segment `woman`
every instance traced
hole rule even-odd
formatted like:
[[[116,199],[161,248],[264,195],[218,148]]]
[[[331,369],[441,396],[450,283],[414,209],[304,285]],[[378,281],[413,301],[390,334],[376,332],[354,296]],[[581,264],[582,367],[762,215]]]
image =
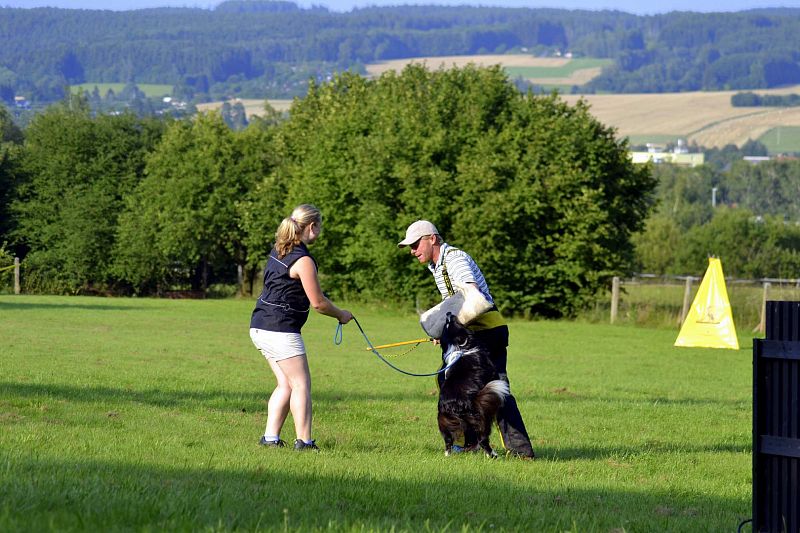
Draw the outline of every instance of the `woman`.
[[[319,450],[311,436],[312,410],[310,374],[301,329],[308,317],[310,308],[336,319],[344,325],[353,318],[352,312],[336,307],[323,293],[319,284],[316,263],[306,247],[316,241],[322,230],[321,212],[315,207],[304,203],[293,210],[292,215],[283,220],[276,231],[274,247],[270,253],[263,276],[264,286],[251,317],[250,335],[253,342],[266,358],[277,380],[277,385],[269,400],[266,430],[258,443],[263,446],[284,447],[286,443],[280,439],[280,431],[290,410],[294,421],[296,437],[294,450]]]

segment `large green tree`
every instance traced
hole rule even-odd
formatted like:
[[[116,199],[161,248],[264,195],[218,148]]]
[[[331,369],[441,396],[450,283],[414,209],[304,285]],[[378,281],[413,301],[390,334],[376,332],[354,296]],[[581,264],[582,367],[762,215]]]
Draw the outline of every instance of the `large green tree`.
[[[18,163],[21,153],[21,146],[23,139],[22,131],[15,125],[9,112],[4,106],[0,104],[0,247],[9,238],[8,234],[13,226],[10,210],[10,204],[17,188],[18,182],[22,177],[18,168]]]
[[[119,228],[119,240],[115,252],[117,274],[137,291],[150,291],[176,284],[189,284],[194,289],[206,290],[211,275],[229,279],[253,264],[250,253],[245,211],[252,202],[252,195],[258,181],[268,175],[273,163],[270,154],[270,134],[264,129],[254,128],[241,133],[231,131],[217,112],[173,123],[147,161],[146,176],[128,200]]]
[[[651,205],[651,193],[656,185],[647,167],[635,167],[627,157],[626,144],[593,118],[585,105],[569,106],[557,98],[518,94],[500,69],[471,67],[430,72],[419,66],[408,67],[400,74],[389,73],[372,82],[347,73],[326,84],[312,87],[305,99],[296,104],[282,134],[287,156],[281,171],[290,184],[289,200],[316,202],[329,222],[316,250],[330,289],[343,294],[354,292],[383,298],[416,296],[426,273],[395,248],[407,224],[420,217],[433,220],[450,243],[468,250],[483,267],[499,303],[506,311],[551,316],[569,315],[596,295],[614,275],[629,271],[634,256],[630,235],[640,230]]]
[[[135,188],[143,173],[145,157],[162,133],[162,123],[154,121],[142,121],[131,115],[91,117],[85,99],[72,97],[37,116],[26,131],[26,141],[19,169],[25,180],[18,185],[17,196],[12,208],[16,225],[14,236],[17,242],[31,249],[25,260],[28,283],[37,283],[32,289],[63,292],[106,290],[115,281],[110,269],[118,216],[122,209],[124,196]]]

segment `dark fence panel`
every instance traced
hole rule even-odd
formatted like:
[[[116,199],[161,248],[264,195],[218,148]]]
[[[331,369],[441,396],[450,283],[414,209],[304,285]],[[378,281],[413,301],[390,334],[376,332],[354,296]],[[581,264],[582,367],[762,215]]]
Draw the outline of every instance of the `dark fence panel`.
[[[760,532],[776,532],[797,533],[800,529],[800,368],[800,302],[788,301],[767,301],[766,306],[766,339],[754,339],[753,466],[753,530]]]

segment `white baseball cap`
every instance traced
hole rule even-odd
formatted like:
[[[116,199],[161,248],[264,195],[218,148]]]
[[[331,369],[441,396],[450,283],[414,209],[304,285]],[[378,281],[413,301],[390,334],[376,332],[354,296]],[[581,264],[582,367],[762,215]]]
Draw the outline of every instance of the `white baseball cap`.
[[[431,235],[440,235],[437,229],[431,222],[424,220],[418,220],[413,223],[407,228],[405,238],[398,243],[398,247],[403,247],[408,246],[416,242],[423,237]]]

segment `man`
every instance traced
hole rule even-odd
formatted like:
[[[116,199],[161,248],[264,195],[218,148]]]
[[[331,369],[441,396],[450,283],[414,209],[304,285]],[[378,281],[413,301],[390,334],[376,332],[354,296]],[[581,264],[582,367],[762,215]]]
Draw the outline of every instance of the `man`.
[[[398,248],[409,247],[410,253],[421,263],[426,264],[433,275],[438,289],[444,299],[454,294],[453,284],[475,284],[482,294],[494,307],[466,325],[489,347],[490,357],[502,379],[508,382],[506,367],[507,363],[508,327],[494,304],[488,285],[479,267],[467,253],[444,242],[437,229],[430,221],[418,220],[409,226],[404,239],[398,243]],[[509,394],[497,416],[497,421],[504,447],[509,453],[525,458],[534,458],[534,452],[514,396]],[[438,377],[440,386],[444,378],[440,373]]]

